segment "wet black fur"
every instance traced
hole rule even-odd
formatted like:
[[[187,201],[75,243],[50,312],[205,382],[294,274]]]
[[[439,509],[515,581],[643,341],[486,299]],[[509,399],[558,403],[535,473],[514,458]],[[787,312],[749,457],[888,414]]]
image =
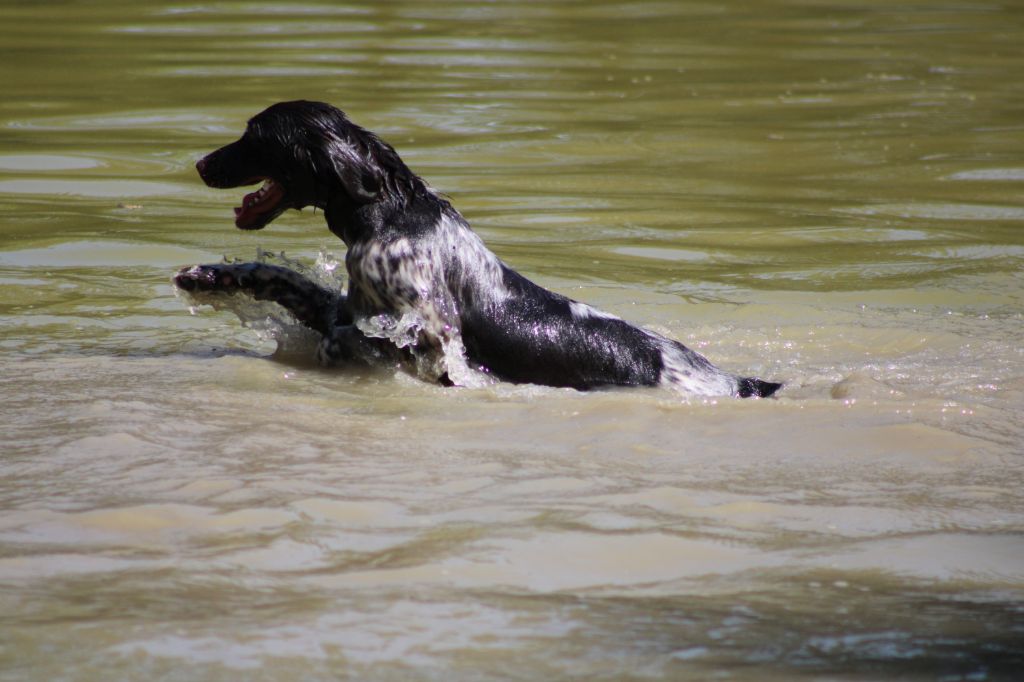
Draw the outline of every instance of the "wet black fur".
[[[781,384],[727,374],[687,347],[546,290],[504,265],[486,248],[457,211],[408,168],[389,144],[352,122],[339,110],[325,103],[298,101],[275,104],[252,119],[241,139],[215,151],[196,164],[202,178],[210,187],[231,188],[271,178],[284,189],[283,201],[249,228],[260,229],[286,209],[313,206],[323,209],[329,229],[347,244],[348,296],[340,298],[264,264],[200,266],[180,272],[175,281],[183,289],[230,292],[238,290],[283,304],[301,321],[324,336],[323,359],[333,362],[380,354],[380,339],[367,339],[352,323],[362,317],[417,310],[426,321],[416,346],[423,351],[460,336],[470,363],[507,381],[589,389],[609,385],[675,385],[682,390],[705,395],[770,396]]]

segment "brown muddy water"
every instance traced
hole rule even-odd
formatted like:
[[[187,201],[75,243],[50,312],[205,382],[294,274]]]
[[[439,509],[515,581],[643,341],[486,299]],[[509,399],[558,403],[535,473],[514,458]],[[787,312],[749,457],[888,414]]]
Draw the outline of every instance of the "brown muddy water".
[[[1024,10],[1018,2],[530,2],[181,3],[158,1],[0,4],[0,415],[0,680],[792,680],[1014,680],[1024,671],[1024,80]],[[231,210],[241,194],[204,188],[192,168],[196,157],[238,136],[247,118],[275,100],[327,99],[394,144],[413,168],[450,197],[502,259],[544,285],[682,340],[724,367],[788,382],[778,399],[701,401],[640,389],[588,393],[508,385],[442,390],[402,373],[318,369],[288,331],[283,352],[266,329],[244,328],[232,313],[190,309],[171,290],[170,275],[185,264],[282,252],[322,272],[345,252],[316,214],[291,212],[258,234],[234,230]]]

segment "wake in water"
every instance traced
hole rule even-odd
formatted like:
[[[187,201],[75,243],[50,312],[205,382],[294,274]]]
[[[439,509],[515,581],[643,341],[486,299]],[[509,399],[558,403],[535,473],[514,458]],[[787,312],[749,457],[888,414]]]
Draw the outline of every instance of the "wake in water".
[[[203,305],[234,313],[245,327],[252,329],[261,340],[275,342],[278,354],[315,357],[323,364],[334,364],[326,360],[338,357],[338,347],[353,340],[344,332],[353,324],[368,341],[353,346],[350,359],[366,364],[377,365],[390,363],[408,370],[425,380],[460,386],[481,387],[495,382],[484,370],[470,367],[461,338],[457,332],[442,340],[440,349],[424,343],[422,331],[427,324],[416,311],[353,318],[344,298],[346,284],[343,263],[327,251],[321,251],[312,267],[283,255],[258,250],[255,261],[225,260],[221,264],[195,266],[181,270],[173,279],[176,291],[194,313]]]

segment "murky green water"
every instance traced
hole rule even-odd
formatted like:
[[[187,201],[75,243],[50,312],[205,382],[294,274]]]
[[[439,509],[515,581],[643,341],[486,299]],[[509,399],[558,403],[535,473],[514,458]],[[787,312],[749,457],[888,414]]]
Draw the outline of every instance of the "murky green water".
[[[1024,232],[1024,11],[1017,3],[647,2],[178,3],[160,1],[0,4],[0,387],[0,679],[346,679],[373,680],[740,679],[1016,679],[1024,667]],[[404,375],[316,369],[305,357],[281,354],[228,313],[190,313],[168,283],[178,266],[272,250],[312,263],[320,250],[343,254],[317,215],[291,213],[257,234],[231,227],[236,194],[204,188],[191,165],[202,154],[236,137],[248,117],[274,101],[301,97],[328,100],[393,143],[413,167],[454,201],[498,254],[538,282],[683,340],[723,366],[789,382],[778,401],[684,402],[656,390],[591,393],[523,387],[443,390]]]

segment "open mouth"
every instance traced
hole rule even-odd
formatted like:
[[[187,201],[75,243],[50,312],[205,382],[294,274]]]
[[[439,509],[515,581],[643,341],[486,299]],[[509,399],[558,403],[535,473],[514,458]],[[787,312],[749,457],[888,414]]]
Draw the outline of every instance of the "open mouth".
[[[262,178],[265,183],[256,191],[245,195],[242,201],[242,205],[234,208],[236,227],[247,230],[255,230],[260,229],[270,222],[287,208],[284,204],[286,193],[285,189],[282,185],[271,178]]]

